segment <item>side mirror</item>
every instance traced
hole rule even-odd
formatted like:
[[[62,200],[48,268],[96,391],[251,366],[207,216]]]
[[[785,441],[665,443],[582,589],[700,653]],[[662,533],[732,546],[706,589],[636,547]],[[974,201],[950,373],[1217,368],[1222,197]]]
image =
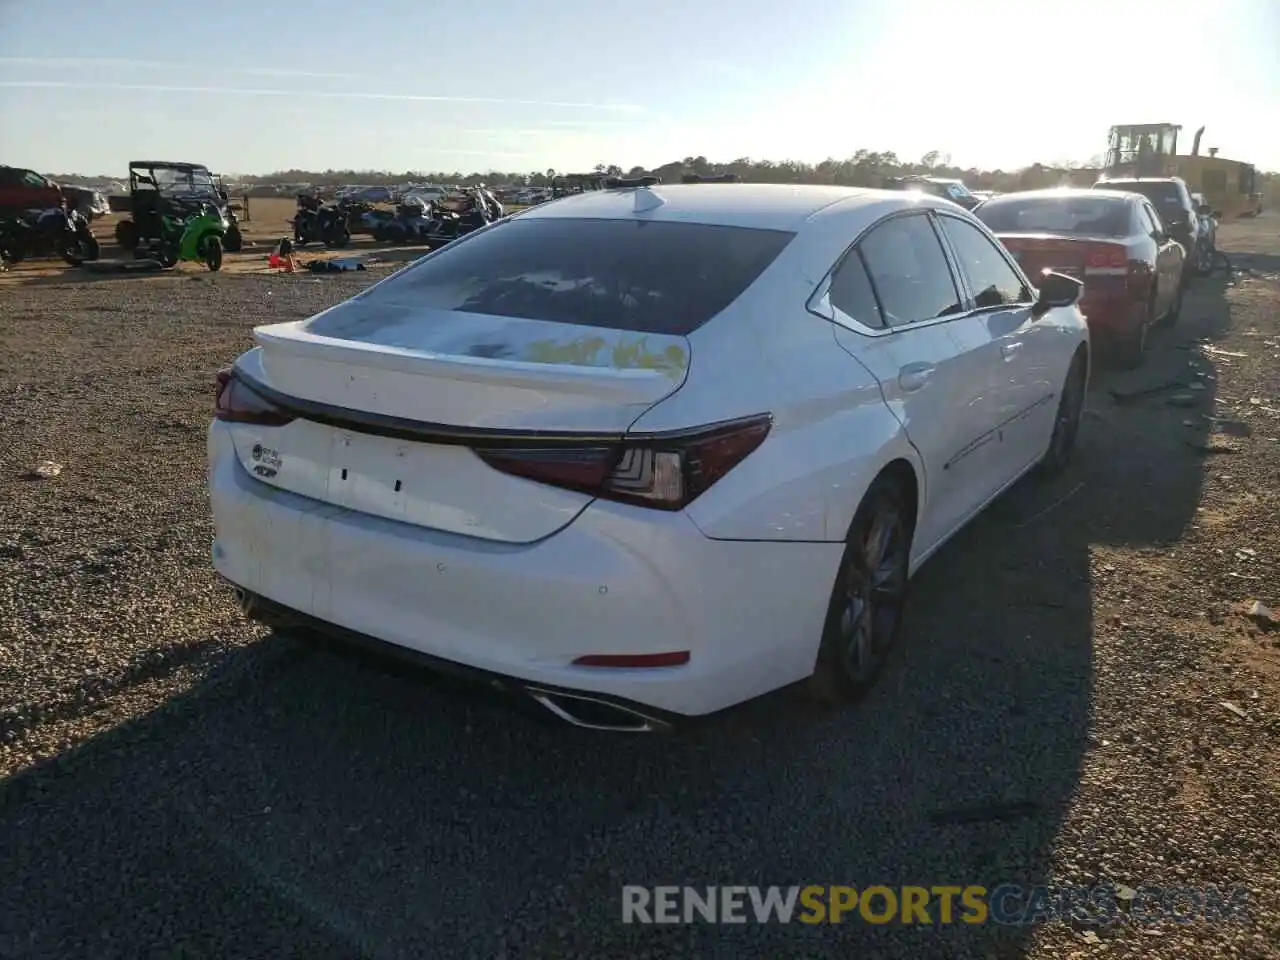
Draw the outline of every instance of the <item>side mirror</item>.
[[[1032,309],[1033,316],[1038,318],[1054,308],[1073,306],[1078,301],[1084,285],[1082,281],[1064,274],[1046,270],[1041,276],[1038,289],[1038,297]]]
[[[1219,210],[1211,210],[1210,212],[1212,217],[1217,220],[1221,220],[1223,216],[1222,212]]]

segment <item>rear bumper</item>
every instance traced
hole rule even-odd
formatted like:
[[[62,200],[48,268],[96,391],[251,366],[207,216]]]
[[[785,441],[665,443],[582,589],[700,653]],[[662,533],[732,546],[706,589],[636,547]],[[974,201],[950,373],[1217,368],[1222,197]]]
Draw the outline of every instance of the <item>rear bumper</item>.
[[[687,717],[611,695],[592,693],[588,698],[581,691],[529,683],[518,678],[483,670],[378,639],[307,615],[232,584],[242,611],[248,619],[274,629],[312,631],[352,647],[366,650],[442,674],[458,678],[497,692],[527,698],[563,720],[578,726],[620,732],[665,732]]]
[[[467,668],[554,690],[587,692],[682,716],[711,713],[806,677],[813,669],[830,591],[844,546],[839,543],[742,542],[709,540],[683,513],[670,513],[596,501],[565,529],[535,544],[508,544],[451,534],[351,511],[278,490],[251,477],[236,459],[227,426],[215,421],[209,433],[209,486],[215,531],[212,562],[221,575],[247,593],[340,631],[374,638]],[[573,665],[574,658],[589,654],[640,654],[690,650],[690,662],[678,667],[619,669]]]
[[[1133,333],[1145,319],[1145,305],[1134,301],[1126,295],[1089,297],[1087,293],[1080,305],[1081,312],[1085,315],[1091,334],[1106,337],[1121,336]]]

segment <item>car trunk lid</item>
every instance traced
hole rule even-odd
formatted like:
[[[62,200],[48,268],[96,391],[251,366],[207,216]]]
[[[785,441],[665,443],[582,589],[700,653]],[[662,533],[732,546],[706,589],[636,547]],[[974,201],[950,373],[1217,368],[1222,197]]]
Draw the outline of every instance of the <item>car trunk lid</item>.
[[[1043,270],[1050,270],[1085,280],[1090,272],[1090,256],[1099,249],[1122,248],[1124,242],[1114,237],[1065,235],[1046,233],[997,233],[997,237],[1018,262],[1033,283]]]
[[[232,423],[237,453],[246,469],[269,485],[348,509],[435,529],[514,544],[547,537],[572,521],[594,499],[588,494],[551,487],[495,471],[473,453],[474,446],[559,444],[604,445],[618,440],[642,413],[681,387],[688,367],[691,347],[684,336],[647,334],[566,323],[437,310],[360,296],[306,321],[257,328],[258,347],[238,360],[237,373],[246,384],[295,415],[284,427]]]

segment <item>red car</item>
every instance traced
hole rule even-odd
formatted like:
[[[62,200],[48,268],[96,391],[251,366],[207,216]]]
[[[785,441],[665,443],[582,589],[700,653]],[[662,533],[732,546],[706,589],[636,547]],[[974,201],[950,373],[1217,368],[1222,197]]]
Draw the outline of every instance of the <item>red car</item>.
[[[1111,346],[1122,363],[1133,368],[1143,363],[1148,330],[1155,325],[1173,325],[1180,311],[1183,297],[1182,273],[1188,252],[1164,230],[1161,219],[1146,198],[1136,193],[1067,188],[1006,194],[984,201],[973,211],[1012,253],[1033,281],[1046,268],[1073,276],[1085,282],[1080,306],[1088,321],[1092,337]]]
[[[0,212],[17,216],[28,210],[59,208],[64,207],[64,194],[56,183],[30,169],[0,165]]]

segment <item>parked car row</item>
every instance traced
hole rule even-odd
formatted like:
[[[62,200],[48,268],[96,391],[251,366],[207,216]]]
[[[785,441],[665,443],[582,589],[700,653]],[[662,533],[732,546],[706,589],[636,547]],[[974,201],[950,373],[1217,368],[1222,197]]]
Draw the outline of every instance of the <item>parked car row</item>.
[[[1029,471],[1051,476],[1070,465],[1094,356],[1080,299],[1095,274],[1028,273],[984,222],[950,200],[922,193],[802,185],[633,183],[571,195],[487,224],[311,319],[256,328],[256,345],[219,376],[209,442],[214,564],[254,619],[375,643],[512,692],[581,727],[648,732],[800,682],[825,700],[855,700],[870,688],[896,643],[913,573],[993,499]]]
[[[1122,364],[1132,367],[1144,362],[1148,332],[1156,326],[1174,324],[1180,312],[1185,289],[1195,275],[1209,272],[1213,265],[1216,223],[1207,207],[1196,202],[1180,178],[1102,179],[1091,189],[1062,188],[1004,194],[985,200],[973,210],[1032,276],[1049,269],[1073,276],[1085,283],[1081,305],[1095,340],[1111,348]]]

